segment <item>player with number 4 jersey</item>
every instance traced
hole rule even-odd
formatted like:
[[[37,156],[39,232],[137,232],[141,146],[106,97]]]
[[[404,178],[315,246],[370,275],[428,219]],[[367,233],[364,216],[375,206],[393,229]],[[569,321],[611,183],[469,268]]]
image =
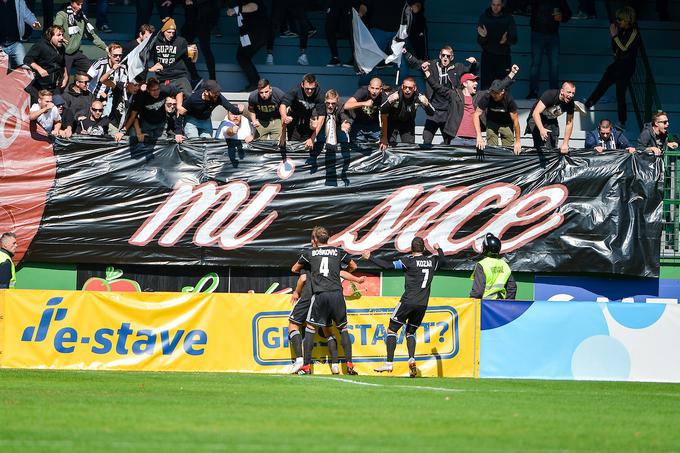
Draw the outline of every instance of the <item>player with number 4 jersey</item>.
[[[325,228],[316,226],[313,230],[311,240],[312,248],[304,251],[292,268],[293,273],[298,273],[303,269],[308,269],[311,276],[311,288],[313,294],[306,321],[306,332],[304,342],[304,364],[299,373],[306,374],[311,373],[311,363],[313,343],[313,336],[317,328],[329,326],[332,321],[340,332],[342,345],[345,353],[348,374],[357,374],[352,363],[351,340],[347,327],[347,316],[346,303],[343,295],[340,274],[343,264],[346,266],[345,270],[351,273],[357,268],[356,264],[345,251],[340,248],[327,245],[329,238],[329,233]]]
[[[436,270],[444,257],[443,251],[439,248],[437,249],[438,255],[424,255],[425,247],[424,240],[418,236],[412,240],[411,249],[411,254],[392,262],[373,257],[369,251],[365,251],[362,255],[362,259],[369,260],[383,269],[405,270],[405,290],[399,302],[391,315],[386,337],[387,359],[384,365],[374,370],[378,372],[392,372],[397,340],[397,332],[405,325],[407,347],[409,356],[408,363],[411,377],[417,377],[417,369],[415,357],[416,341],[415,331],[421,324],[427,309],[432,281]]]

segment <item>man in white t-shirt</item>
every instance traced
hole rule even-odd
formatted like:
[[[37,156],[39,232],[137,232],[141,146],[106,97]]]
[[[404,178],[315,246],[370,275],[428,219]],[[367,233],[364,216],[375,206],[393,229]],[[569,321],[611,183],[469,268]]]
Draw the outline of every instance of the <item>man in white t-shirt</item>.
[[[218,127],[214,138],[223,139],[235,139],[243,141],[246,143],[250,143],[254,137],[253,130],[249,121],[244,115],[237,115],[227,111],[227,115]]]
[[[38,103],[32,105],[30,109],[29,116],[30,120],[38,123],[46,131],[48,135],[57,136],[59,133],[61,126],[61,117],[57,108],[53,103],[53,95],[51,91],[47,90],[41,90],[38,94]]]

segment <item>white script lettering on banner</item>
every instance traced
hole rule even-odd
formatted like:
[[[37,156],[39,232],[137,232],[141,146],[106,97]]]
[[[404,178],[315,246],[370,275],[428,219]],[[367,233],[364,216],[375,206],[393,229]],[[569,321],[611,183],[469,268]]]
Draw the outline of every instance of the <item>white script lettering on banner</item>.
[[[507,253],[518,248],[558,227],[564,220],[563,214],[557,210],[568,197],[568,189],[563,185],[558,184],[544,187],[521,196],[521,188],[512,184],[499,183],[490,185],[469,195],[458,203],[453,205],[470,190],[466,187],[445,188],[439,185],[426,194],[421,186],[410,186],[401,188],[349,227],[331,239],[331,243],[342,247],[350,253],[359,253],[364,250],[376,250],[394,237],[395,248],[402,252],[407,252],[414,237],[421,234],[430,247],[440,246],[448,255],[471,247],[481,253],[481,236],[490,232],[503,239],[503,252]],[[462,238],[452,238],[473,217],[481,215],[489,216],[489,209],[502,209],[500,212],[492,216],[482,227]],[[511,228],[522,226],[522,231],[514,237],[503,238],[503,233]],[[359,239],[359,232],[372,223],[372,228]]]
[[[271,212],[255,226],[248,226],[258,215],[264,211],[281,189],[279,184],[265,184],[259,192],[248,202],[250,195],[250,186],[242,181],[236,181],[219,187],[213,181],[197,186],[182,184],[169,196],[131,237],[129,243],[133,245],[143,246],[149,243],[173,218],[176,214],[183,210],[183,214],[158,240],[160,246],[172,246],[178,242],[191,227],[195,226],[206,214],[211,213],[210,217],[201,223],[193,238],[193,243],[199,246],[209,246],[219,242],[221,248],[227,250],[239,248],[256,239],[279,216],[276,211]],[[247,228],[247,233],[237,236]]]

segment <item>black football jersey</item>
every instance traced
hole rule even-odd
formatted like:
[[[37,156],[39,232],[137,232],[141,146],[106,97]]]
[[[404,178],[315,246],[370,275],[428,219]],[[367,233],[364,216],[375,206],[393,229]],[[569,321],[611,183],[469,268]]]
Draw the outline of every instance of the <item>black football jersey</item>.
[[[315,294],[332,291],[342,291],[342,286],[340,276],[343,262],[346,266],[351,261],[350,257],[343,249],[331,246],[321,246],[321,247],[305,250],[301,255],[297,262],[308,267],[311,275],[312,292]]]
[[[312,295],[312,283],[311,281],[312,277],[308,270],[302,269],[299,275],[306,275],[306,280],[304,285],[300,293],[300,299],[307,300],[311,299]]]
[[[398,260],[393,263],[395,269],[401,269],[405,270],[405,291],[401,298],[401,302],[407,304],[427,306],[430,294],[431,285],[435,272],[439,265],[440,256],[434,255],[429,256],[421,255],[417,256],[407,255]]]

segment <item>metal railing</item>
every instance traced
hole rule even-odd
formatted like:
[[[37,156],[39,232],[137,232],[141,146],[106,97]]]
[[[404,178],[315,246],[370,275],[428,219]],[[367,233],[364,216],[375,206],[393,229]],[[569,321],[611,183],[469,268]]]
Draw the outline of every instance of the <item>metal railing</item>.
[[[662,217],[663,226],[661,242],[661,262],[665,264],[680,264],[680,151],[671,151],[669,150],[664,153],[664,186],[663,219]]]

